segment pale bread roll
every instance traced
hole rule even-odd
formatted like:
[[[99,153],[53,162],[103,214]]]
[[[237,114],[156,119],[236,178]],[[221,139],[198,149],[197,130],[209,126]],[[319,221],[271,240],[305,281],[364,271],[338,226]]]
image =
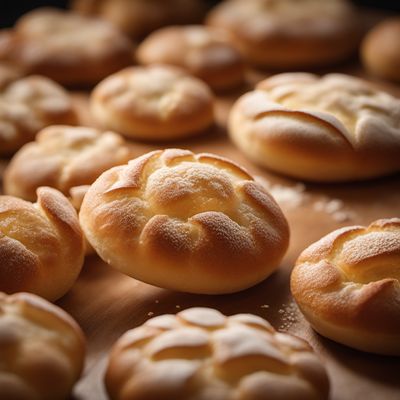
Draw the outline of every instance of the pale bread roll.
[[[50,301],[54,301],[61,297],[72,287],[82,268],[84,256],[84,240],[76,212],[66,197],[56,190],[48,187],[42,187],[37,190],[38,198],[35,204],[10,196],[0,196],[0,291],[11,293],[26,291],[40,295]]]
[[[259,83],[255,90],[244,95],[233,106],[229,118],[229,133],[233,141],[251,160],[260,165],[295,178],[321,182],[363,180],[393,173],[400,171],[400,100],[371,86],[366,82],[357,78],[340,74],[329,74],[322,77],[305,73],[288,73],[274,76]]]
[[[307,248],[299,257],[291,276],[291,291],[301,310],[314,329],[322,335],[335,341],[357,349],[369,352],[388,355],[400,355],[400,218],[377,220],[368,227],[356,226],[342,228],[331,233]]]
[[[121,133],[130,138],[152,141],[168,141],[195,135],[205,130],[214,123],[214,98],[210,89],[205,83],[198,79],[189,75],[179,68],[165,65],[153,65],[145,67],[130,67],[110,76],[101,82],[92,92],[90,100],[90,107],[94,121],[104,129],[109,129]]]
[[[244,82],[244,64],[241,55],[229,41],[225,31],[199,25],[191,25],[187,26],[172,26],[160,29],[149,35],[140,45],[137,50],[136,56],[139,62],[144,65],[155,64],[166,64],[181,67],[202,80],[215,90],[221,90],[236,87]]]
[[[329,382],[325,368],[306,342],[292,335],[277,332],[266,320],[251,314],[239,314],[227,317],[215,309],[205,308],[192,308],[180,312],[176,315],[163,315],[150,319],[142,325],[125,333],[112,348],[105,378],[106,388],[112,400],[148,400],[163,399],[186,400],[208,399],[217,400],[322,400],[328,398]]]
[[[0,87],[0,156],[9,155],[16,151],[23,145],[28,142],[33,140],[37,132],[49,125],[57,124],[68,124],[73,125],[77,124],[78,120],[77,114],[73,107],[71,98],[67,92],[60,86],[54,82],[44,77],[38,76],[32,76],[15,80],[10,71],[3,70],[2,78],[0,78],[3,87]]]
[[[383,21],[371,30],[365,37],[362,43],[361,52],[361,57],[366,68],[373,74],[385,79],[391,80],[399,82],[400,80],[400,17],[397,16]]]
[[[69,398],[73,386],[80,376],[83,369],[85,350],[85,341],[83,333],[75,321],[65,312],[60,308],[35,295],[27,293],[19,293],[9,296],[0,292],[0,354],[1,358],[0,379],[0,399],[5,400],[29,400],[33,399],[48,400],[60,400]]]
[[[12,33],[14,36],[13,45],[6,58],[22,67],[27,73],[44,75],[64,85],[92,85],[111,74],[133,63],[132,54],[133,48],[128,38],[110,24],[100,19],[88,17],[54,8],[40,8],[23,15],[17,22]]]
[[[230,33],[233,42],[240,50],[247,61],[258,66],[279,69],[287,69],[311,67],[333,64],[349,57],[356,49],[360,38],[361,26],[359,17],[354,10],[349,2],[345,0],[253,0],[249,1],[237,0],[227,0],[216,6],[209,14],[207,18],[207,23],[212,26],[225,29]]]
[[[210,154],[194,154],[187,150],[168,149],[151,152],[133,160],[129,164],[111,169],[102,174],[90,188],[84,198],[80,213],[80,222],[88,240],[102,259],[125,274],[154,285],[181,291],[213,294],[239,291],[260,282],[276,270],[288,246],[289,230],[285,217],[271,196],[244,170],[229,160]]]
[[[124,139],[115,132],[102,132],[93,128],[56,125],[45,128],[37,134],[35,141],[27,144],[16,153],[4,172],[4,193],[32,201],[36,200],[36,189],[41,186],[48,186],[58,189],[67,196],[73,186],[90,185],[104,171],[117,165],[124,164],[131,158],[132,153]]]

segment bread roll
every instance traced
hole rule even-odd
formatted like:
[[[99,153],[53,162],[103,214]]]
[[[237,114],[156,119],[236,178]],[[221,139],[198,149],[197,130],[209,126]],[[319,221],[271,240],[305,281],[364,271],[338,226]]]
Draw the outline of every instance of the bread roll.
[[[251,160],[260,165],[295,178],[321,182],[363,180],[393,173],[400,170],[400,100],[376,89],[358,78],[339,74],[331,74],[320,77],[312,74],[300,73],[289,73],[274,76],[259,83],[255,90],[244,95],[234,105],[229,118],[229,132],[233,141]]]
[[[174,315],[162,315],[149,320],[141,326],[126,332],[112,348],[105,378],[106,388],[112,400],[144,400],[163,399],[186,400],[204,399],[223,400],[247,400],[251,399],[266,400],[320,400],[328,398],[329,382],[325,369],[308,344],[295,336],[277,332],[266,320],[251,314],[239,314],[227,317],[216,310],[208,308],[191,308]]]
[[[224,31],[219,30],[199,25],[192,25],[188,26],[172,26],[160,29],[149,35],[138,48],[136,55],[139,62],[146,65],[151,64],[167,64],[181,67],[204,81],[214,89],[218,90],[236,87],[244,82],[244,65],[240,54],[228,40]]]
[[[72,8],[76,11],[88,15],[96,15],[110,22],[134,39],[140,39],[154,30],[167,25],[200,22],[204,13],[204,5],[202,0],[72,0]]]
[[[0,353],[1,357],[0,380],[0,399],[5,400],[29,400],[33,399],[48,400],[59,400],[68,398],[73,386],[80,376],[83,368],[85,349],[85,342],[83,334],[76,322],[65,312],[58,307],[33,294],[25,293],[19,293],[9,296],[0,292]]]
[[[215,7],[208,16],[207,23],[212,26],[226,29],[232,35],[232,40],[241,51],[247,61],[258,66],[279,69],[291,69],[312,67],[332,64],[347,58],[356,50],[360,37],[360,20],[347,0],[331,0],[327,1],[315,0],[253,0],[249,1],[237,0],[224,1]]]
[[[167,149],[152,152],[130,161],[128,165],[116,167],[103,173],[90,188],[84,198],[80,213],[80,221],[87,238],[101,258],[115,268],[135,278],[157,286],[188,292],[213,294],[235,292],[251,286],[263,280],[277,268],[288,246],[289,232],[286,220],[280,209],[271,196],[244,170],[226,159],[210,154],[194,154],[188,150]]]
[[[361,49],[361,54],[364,65],[371,73],[385,79],[396,81],[400,82],[400,17],[394,17],[383,21],[371,30],[366,36],[363,41]]]
[[[44,77],[34,76],[15,80],[8,74],[4,71],[3,78],[4,87],[0,88],[0,156],[8,155],[16,151],[23,145],[33,139],[38,131],[49,125],[56,124],[69,124],[73,125],[78,122],[76,113],[73,108],[71,99],[67,92],[60,86],[54,82]]]
[[[114,130],[132,138],[150,141],[166,141],[191,136],[204,130],[214,123],[213,106],[214,100],[211,92],[207,85],[198,79],[188,75],[182,70],[171,66],[153,65],[146,67],[133,67],[125,69],[107,78],[98,85],[92,93],[90,101],[91,112],[96,122],[105,129]]]
[[[71,288],[78,276],[83,265],[84,251],[84,241],[75,210],[69,202],[61,193],[54,189],[42,186],[37,192],[38,196],[37,203],[33,204],[11,196],[0,196],[0,291],[11,293],[26,291],[40,295],[50,301],[54,301],[61,297]]]
[[[92,85],[109,75],[131,64],[132,60],[132,46],[128,38],[110,24],[104,21],[52,8],[41,8],[30,12],[21,17],[17,22],[14,29],[15,38],[13,48],[7,58],[23,67],[28,73],[44,75],[64,85]]]
[[[121,136],[112,132],[102,132],[92,128],[57,125],[45,128],[37,134],[36,141],[27,144],[17,152],[7,167],[4,174],[4,193],[32,201],[36,200],[36,189],[41,186],[48,186],[56,188],[66,195],[69,195],[70,189],[75,186],[90,185],[104,171],[114,166],[126,163],[130,159],[132,154],[127,144]]]
[[[335,341],[357,349],[369,352],[388,355],[400,355],[400,225],[400,218],[377,220],[368,227],[354,226],[340,229],[331,233],[309,247],[300,255],[291,276],[291,287],[292,293],[301,310],[314,329],[322,335]]]

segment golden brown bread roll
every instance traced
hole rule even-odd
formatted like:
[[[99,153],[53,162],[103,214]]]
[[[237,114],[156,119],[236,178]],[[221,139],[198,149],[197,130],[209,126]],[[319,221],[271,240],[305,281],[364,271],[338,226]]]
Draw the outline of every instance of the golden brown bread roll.
[[[394,17],[383,21],[375,27],[367,34],[362,43],[361,54],[364,65],[370,72],[382,78],[396,81],[400,81],[400,17]]]
[[[166,141],[191,136],[204,130],[214,123],[213,107],[214,99],[208,86],[198,79],[186,74],[183,70],[175,67],[163,65],[153,65],[145,67],[130,67],[110,76],[101,82],[91,94],[90,105],[93,118],[102,128],[114,130],[132,138],[154,141],[161,140]]]
[[[188,292],[213,294],[235,292],[251,286],[263,280],[277,268],[288,246],[289,232],[286,220],[280,209],[271,196],[244,170],[226,159],[210,154],[194,154],[188,150],[167,149],[152,152],[130,161],[128,165],[116,167],[103,173],[89,189],[83,201],[80,213],[80,222],[88,240],[102,259],[115,268],[137,279],[162,287]]]
[[[60,400],[68,398],[73,386],[80,376],[83,368],[85,349],[85,341],[83,333],[75,321],[63,310],[39,297],[28,293],[19,293],[9,296],[0,292],[0,357],[1,361],[0,376],[0,400],[29,400],[33,399],[48,400]]]
[[[166,25],[177,24],[184,24],[200,22],[201,18],[204,13],[204,6],[202,0],[72,0],[72,6],[73,10],[88,15],[96,15],[110,22],[134,39],[140,39],[154,30]]]
[[[14,40],[12,49],[7,58],[21,67],[29,73],[44,75],[60,83],[67,85],[90,85],[98,82],[105,77],[131,64],[132,60],[132,46],[128,38],[110,24],[104,21],[52,8],[41,8],[27,13],[18,20],[14,29]]]
[[[67,92],[60,86],[54,82],[44,77],[38,76],[32,76],[14,81],[9,74],[7,77],[3,75],[3,82],[5,86],[0,89],[0,156],[9,155],[17,150],[23,145],[33,139],[38,131],[49,125],[56,124],[69,124],[73,125],[78,122],[76,113],[73,108],[71,99]]]
[[[84,242],[76,212],[67,199],[57,190],[43,186],[37,190],[38,198],[35,204],[10,196],[0,196],[0,291],[11,293],[26,291],[37,294],[51,301],[58,299],[70,289],[77,278],[83,265],[84,251]]]
[[[377,220],[368,227],[354,226],[340,229],[331,233],[309,247],[300,255],[291,276],[291,287],[292,293],[302,312],[317,332],[335,341],[363,351],[389,355],[400,355],[400,225],[400,218]]]
[[[36,141],[27,144],[17,152],[7,167],[4,174],[4,193],[32,201],[36,200],[36,189],[41,186],[49,186],[55,188],[68,195],[72,187],[90,184],[104,171],[114,166],[126,163],[131,157],[131,152],[125,140],[119,135],[113,132],[102,132],[93,128],[56,125],[44,129],[37,134]]]
[[[255,90],[244,95],[236,102],[231,111],[229,119],[229,132],[233,141],[251,160],[260,165],[293,177],[313,181],[346,181],[367,179],[393,173],[400,170],[400,100],[393,97],[372,87],[366,82],[354,77],[338,74],[331,74],[321,77],[312,74],[300,73],[288,73],[274,76],[259,83]]]
[[[238,46],[246,60],[253,64],[264,67],[283,69],[301,68],[328,65],[345,59],[355,51],[360,38],[360,26],[359,19],[350,4],[345,0],[331,0],[327,1],[313,0],[231,0],[222,2],[213,9],[208,16],[207,23],[212,26],[226,29],[231,34],[233,43]]]
[[[228,40],[224,31],[199,25],[191,25],[189,26],[172,26],[160,29],[149,35],[141,44],[137,50],[136,56],[139,62],[146,65],[151,64],[167,64],[181,67],[206,82],[211,87],[216,90],[230,88],[240,85],[244,80],[244,64],[240,54]]]
[[[157,399],[192,400],[198,399],[227,400],[322,400],[328,398],[329,380],[324,367],[306,342],[294,336],[277,332],[266,320],[251,314],[239,314],[227,317],[216,310],[208,308],[191,308],[174,315],[162,315],[151,319],[142,325],[125,333],[117,342],[112,349],[105,378],[106,388],[112,400],[153,400]]]

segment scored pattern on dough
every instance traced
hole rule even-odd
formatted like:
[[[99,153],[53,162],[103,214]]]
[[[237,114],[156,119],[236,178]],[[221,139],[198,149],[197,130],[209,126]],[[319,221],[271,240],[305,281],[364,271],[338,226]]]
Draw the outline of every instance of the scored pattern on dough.
[[[104,171],[114,166],[127,162],[130,158],[131,152],[121,136],[112,132],[102,132],[92,128],[64,126],[60,125],[46,128],[38,133],[35,141],[25,146],[12,160],[5,173],[5,193],[29,200],[35,200],[37,187],[46,185],[56,188],[66,195],[73,186],[79,186],[92,183]],[[34,177],[29,176],[33,170],[37,172]]]
[[[142,212],[146,217],[146,221],[143,225],[143,231],[151,218],[157,215],[164,215],[169,216],[171,220],[175,220],[193,225],[197,216],[205,212],[214,212],[223,214],[238,225],[244,227],[249,227],[259,218],[265,218],[271,212],[265,207],[257,207],[256,199],[251,199],[251,194],[245,189],[254,179],[238,166],[221,158],[212,155],[202,154],[196,155],[188,151],[166,150],[168,151],[156,151],[130,162],[128,168],[124,168],[121,173],[117,173],[115,182],[104,194],[113,202],[117,193],[122,191],[121,196],[126,196],[127,192],[132,199],[139,199]],[[272,198],[264,192],[265,200],[270,202],[270,206],[275,209]]]
[[[29,395],[25,394],[24,398],[33,398],[50,399],[52,395],[64,396],[68,393],[74,382],[79,376],[83,365],[84,349],[84,340],[82,332],[77,325],[65,312],[36,296],[24,293],[8,296],[0,292],[0,350],[2,366],[0,373],[1,382],[0,389],[5,391],[13,398],[19,398],[18,393],[26,391]],[[50,379],[56,379],[57,385],[49,388]],[[40,375],[39,379],[34,378]]]
[[[193,308],[181,312],[176,315],[163,315],[149,320],[143,325],[126,333],[116,344],[111,354],[106,380],[107,386],[116,399],[120,398],[117,393],[132,394],[139,394],[138,399],[143,399],[145,395],[154,393],[152,387],[159,378],[162,389],[167,389],[167,395],[177,394],[178,398],[203,398],[208,393],[219,393],[218,399],[244,399],[252,393],[257,393],[260,399],[284,399],[285,385],[297,387],[301,399],[307,392],[309,399],[325,399],[328,384],[324,369],[306,342],[293,336],[276,332],[268,322],[257,316],[249,314],[238,314],[227,318],[217,310],[201,308]],[[280,395],[265,392],[263,385],[268,385],[268,380],[282,378]],[[248,381],[256,377],[260,380],[257,384]],[[113,380],[118,380],[121,386],[116,387]],[[129,369],[129,374],[123,372],[122,368]]]
[[[339,132],[356,150],[365,149],[373,149],[375,145],[379,144],[387,147],[391,145],[400,146],[400,101],[389,95],[373,88],[368,84],[359,79],[339,74],[329,74],[321,78],[315,75],[302,73],[296,74],[287,73],[264,80],[256,88],[266,94],[271,103],[272,109],[274,103],[282,105],[285,109],[275,110],[283,113],[296,111],[306,113],[316,118],[325,116],[335,121],[320,119],[318,120],[332,126],[331,131]],[[377,130],[380,126],[386,134],[380,134]]]
[[[67,93],[57,84],[46,78],[38,76],[32,76],[15,81],[4,88],[0,94],[0,154],[14,151],[22,145],[32,139],[37,132],[45,126],[57,123],[69,123],[74,124],[76,121],[76,115],[72,108],[72,103]]]

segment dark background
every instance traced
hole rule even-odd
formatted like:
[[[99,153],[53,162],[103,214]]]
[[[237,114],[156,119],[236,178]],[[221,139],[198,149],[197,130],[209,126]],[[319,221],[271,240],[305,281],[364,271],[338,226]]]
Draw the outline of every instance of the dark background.
[[[68,0],[0,0],[0,26],[1,28],[12,26],[19,17],[28,11],[38,7],[47,6],[53,6],[66,8],[69,2]],[[400,0],[354,0],[353,2],[357,4],[376,7],[400,12]],[[218,2],[217,0],[206,0],[210,5],[210,6]],[[330,1],[328,0],[320,0],[323,1]]]

